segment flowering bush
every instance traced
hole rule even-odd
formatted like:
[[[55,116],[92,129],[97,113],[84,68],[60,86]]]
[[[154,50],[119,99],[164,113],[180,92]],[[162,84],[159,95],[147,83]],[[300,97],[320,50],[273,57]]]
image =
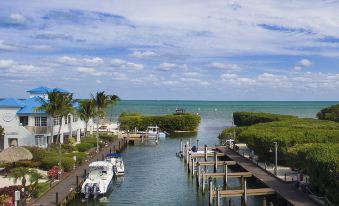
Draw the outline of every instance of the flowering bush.
[[[48,172],[47,174],[49,179],[53,179],[52,180],[57,178],[58,174],[58,167],[57,166],[53,166]]]
[[[23,187],[20,185],[13,185],[8,187],[0,188],[0,195],[1,193],[0,199],[1,203],[6,206],[10,206],[13,205],[15,192],[16,191],[18,190],[21,191],[21,197],[24,197],[25,195],[21,190]]]

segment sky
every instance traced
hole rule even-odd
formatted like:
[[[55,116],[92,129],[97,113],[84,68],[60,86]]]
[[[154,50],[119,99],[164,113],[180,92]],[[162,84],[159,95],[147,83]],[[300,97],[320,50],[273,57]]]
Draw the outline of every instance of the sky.
[[[0,98],[10,97],[27,98],[26,90],[39,86],[60,87],[72,91],[77,98],[85,98],[98,91],[105,91],[109,94],[116,94],[122,99],[173,100],[262,100],[294,101],[313,100],[319,101],[332,100],[339,100],[339,1],[331,0],[233,0],[215,0],[211,1],[201,0],[94,0],[50,0],[46,1],[29,0],[2,0],[0,6]]]

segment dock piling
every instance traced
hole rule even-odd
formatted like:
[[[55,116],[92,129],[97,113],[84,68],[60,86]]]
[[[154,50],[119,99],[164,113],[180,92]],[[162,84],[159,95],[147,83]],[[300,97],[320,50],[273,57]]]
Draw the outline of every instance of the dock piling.
[[[76,177],[76,191],[79,185],[79,178],[77,174]]]
[[[224,181],[225,188],[227,188],[228,180],[228,166],[226,162],[224,164],[224,170],[225,174]]]
[[[205,161],[207,161],[207,145],[205,145],[204,151],[205,157]]]
[[[189,145],[191,148],[192,145],[192,141],[190,137],[189,141]]]
[[[211,176],[209,179],[209,206],[212,206],[213,204],[213,182]]]
[[[205,190],[205,178],[206,178],[204,174],[206,173],[204,171],[202,174],[202,190],[204,194]]]
[[[57,206],[59,202],[58,193],[58,192],[56,192],[56,197],[55,195],[56,199],[56,204]]]
[[[193,157],[191,163],[192,161],[192,170],[191,168],[192,172],[192,177],[194,177],[195,173],[195,161]]]
[[[180,143],[180,153],[183,153],[183,142],[181,138]]]
[[[201,167],[198,161],[197,163],[198,165],[197,176],[198,188],[200,185],[201,178],[200,174],[201,170],[200,172],[201,168]]]
[[[267,205],[266,201],[266,197],[264,197],[263,200],[262,206],[266,206]]]
[[[217,170],[217,164],[218,166],[217,160],[218,160],[217,156],[217,152],[215,150],[214,155],[214,159],[215,163],[214,168],[214,172],[218,171]]]
[[[244,200],[245,206],[247,203],[247,181],[248,180],[244,179]]]
[[[84,169],[84,180],[86,178],[87,174],[86,169]]]
[[[220,188],[218,186],[217,191],[217,206],[221,206],[220,192]]]

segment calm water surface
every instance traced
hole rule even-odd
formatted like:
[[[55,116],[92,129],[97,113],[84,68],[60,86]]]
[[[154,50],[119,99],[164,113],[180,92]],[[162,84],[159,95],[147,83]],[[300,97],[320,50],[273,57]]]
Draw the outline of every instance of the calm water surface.
[[[162,114],[173,113],[176,107],[180,107],[185,109],[189,112],[200,113],[202,120],[198,133],[183,134],[179,134],[167,138],[158,145],[135,145],[129,146],[122,152],[124,160],[126,173],[124,177],[115,180],[111,191],[106,197],[95,200],[86,200],[78,199],[71,203],[71,205],[207,205],[208,201],[208,194],[203,195],[197,188],[195,182],[187,173],[187,169],[182,160],[176,157],[175,154],[179,149],[179,141],[182,138],[188,141],[191,137],[194,144],[199,138],[199,145],[207,144],[213,145],[218,143],[217,135],[226,127],[231,125],[232,111],[260,111],[296,115],[302,117],[315,117],[315,114],[322,108],[336,103],[334,102],[223,102],[179,101],[122,101],[113,109],[108,111],[109,117],[112,112],[112,119],[116,119],[118,114],[124,111],[133,112],[139,112],[143,114]],[[249,197],[249,205],[261,205],[262,197]],[[238,179],[231,179],[230,183],[230,187],[235,188],[239,188],[240,184]],[[250,181],[248,187],[254,187],[257,183]],[[239,198],[233,198],[236,204],[239,205]],[[222,180],[218,180],[215,185],[222,185]]]

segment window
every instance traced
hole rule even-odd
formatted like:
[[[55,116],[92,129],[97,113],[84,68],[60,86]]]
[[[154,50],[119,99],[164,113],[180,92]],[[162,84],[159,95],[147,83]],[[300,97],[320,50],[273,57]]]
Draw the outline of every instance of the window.
[[[68,118],[68,122],[71,123],[72,121],[71,115],[69,115]]]
[[[28,116],[20,116],[20,125],[23,126],[27,126],[28,124]]]
[[[47,117],[42,117],[39,116],[35,117],[35,126],[47,126]]]
[[[64,123],[67,124],[68,124],[68,118],[66,116]]]
[[[53,125],[60,125],[62,120],[62,118],[61,117],[57,117],[53,119]]]
[[[74,114],[73,117],[73,122],[77,122],[79,118],[77,114]]]
[[[40,135],[36,135],[35,138],[35,146],[40,147],[45,147],[46,145],[46,138],[44,136]]]

